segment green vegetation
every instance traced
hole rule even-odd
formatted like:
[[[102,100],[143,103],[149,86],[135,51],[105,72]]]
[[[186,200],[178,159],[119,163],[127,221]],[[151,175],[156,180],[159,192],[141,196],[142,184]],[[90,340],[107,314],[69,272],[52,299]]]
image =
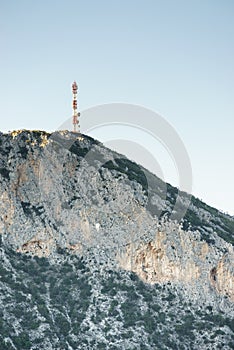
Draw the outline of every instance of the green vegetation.
[[[38,329],[42,322],[37,315],[38,314],[46,320],[50,330],[47,335],[52,344],[54,335],[66,337],[69,333],[71,326],[67,319],[65,309],[73,322],[75,327],[79,328],[81,323],[85,316],[89,304],[89,300],[91,293],[91,287],[85,275],[88,271],[80,258],[71,258],[71,263],[66,262],[60,265],[51,265],[46,258],[33,258],[10,251],[7,253],[11,258],[11,267],[17,270],[16,280],[10,270],[6,270],[4,266],[0,264],[0,270],[1,282],[8,286],[15,293],[11,295],[6,294],[4,304],[11,316],[17,319],[23,329],[28,331],[16,335],[10,320],[1,318],[0,327],[0,348],[4,349],[3,338],[10,337],[17,349],[24,350],[31,349],[31,342],[28,334],[32,331]],[[50,310],[46,300],[49,292],[50,298]],[[52,315],[51,310],[58,310]],[[14,307],[10,306],[14,299]]]
[[[69,150],[73,153],[80,157],[82,157],[82,158],[86,156],[90,149],[86,147],[82,147],[76,142],[74,143],[73,143]]]
[[[0,172],[1,176],[8,180],[10,179],[10,175],[9,177],[10,171],[5,168],[0,168]]]
[[[102,165],[103,168],[106,168],[110,170],[115,170],[120,173],[127,175],[128,179],[131,181],[135,180],[137,182],[141,185],[144,191],[147,192],[148,190],[148,184],[144,171],[142,171],[140,166],[133,162],[125,158],[116,158],[114,162],[113,161],[109,161]]]

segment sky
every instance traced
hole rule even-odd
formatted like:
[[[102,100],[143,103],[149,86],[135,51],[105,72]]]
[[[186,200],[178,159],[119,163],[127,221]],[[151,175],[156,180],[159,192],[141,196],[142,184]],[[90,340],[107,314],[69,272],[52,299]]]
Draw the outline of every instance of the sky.
[[[81,112],[93,106],[118,102],[139,105],[161,114],[175,130],[183,142],[190,158],[193,174],[193,194],[209,204],[234,216],[234,164],[233,160],[234,140],[233,134],[234,126],[234,2],[230,0],[122,0],[115,1],[105,0],[49,0],[34,1],[30,0],[0,0],[0,130],[5,131],[23,128],[32,129],[55,130],[72,115],[71,104],[71,84],[75,78],[79,86],[79,104]],[[172,175],[167,177],[173,186],[177,184]]]

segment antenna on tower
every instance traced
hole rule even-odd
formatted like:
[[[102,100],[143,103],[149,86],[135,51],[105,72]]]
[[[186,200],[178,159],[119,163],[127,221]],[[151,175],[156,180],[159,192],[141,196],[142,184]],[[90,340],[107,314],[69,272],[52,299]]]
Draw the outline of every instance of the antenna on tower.
[[[77,119],[80,117],[80,113],[78,112],[77,99],[77,95],[78,87],[76,82],[74,81],[72,85],[73,101],[73,120],[74,132],[80,132],[79,120]]]

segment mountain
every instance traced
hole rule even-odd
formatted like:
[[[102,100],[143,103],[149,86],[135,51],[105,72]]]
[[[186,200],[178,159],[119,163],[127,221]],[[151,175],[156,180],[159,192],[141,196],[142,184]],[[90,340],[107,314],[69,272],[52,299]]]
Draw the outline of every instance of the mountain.
[[[147,170],[117,153],[105,147],[99,142],[85,135],[64,131],[53,132],[20,130],[0,135],[0,249],[1,253],[0,290],[0,349],[187,349],[234,349],[234,218],[207,205],[198,199],[164,182]]]

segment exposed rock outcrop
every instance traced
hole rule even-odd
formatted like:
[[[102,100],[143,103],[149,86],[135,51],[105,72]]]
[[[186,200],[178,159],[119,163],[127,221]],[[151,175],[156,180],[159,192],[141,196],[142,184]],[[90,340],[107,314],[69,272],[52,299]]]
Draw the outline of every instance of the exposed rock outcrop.
[[[156,233],[155,239],[147,243],[136,244],[130,243],[125,252],[119,256],[120,265],[124,268],[134,272],[143,280],[149,284],[171,282],[184,284],[187,287],[194,289],[202,289],[204,294],[208,292],[211,285],[217,292],[230,298],[234,302],[234,263],[234,253],[232,245],[227,245],[228,253],[221,253],[218,248],[214,246],[210,246],[205,242],[200,239],[199,234],[195,235],[194,232],[186,232],[176,225],[174,225],[174,229],[170,223],[171,230],[166,229],[162,232]],[[213,268],[214,263],[217,267]]]
[[[167,193],[163,192],[165,185],[160,179],[118,154],[105,148],[102,144],[86,136],[63,131],[50,134],[45,132],[20,130],[1,135],[0,183],[0,232],[3,236],[5,244],[11,246],[18,252],[45,257],[53,257],[58,248],[64,249],[68,252],[84,255],[91,249],[99,249],[105,251],[107,260],[135,273],[144,281],[151,284],[172,282],[185,284],[204,293],[210,293],[210,288],[234,301],[233,246],[232,246],[234,222],[232,218],[213,209],[193,198],[183,227],[167,219],[160,223],[160,218],[166,211],[169,217],[175,202],[176,189],[169,186]],[[180,194],[181,207],[186,203],[186,195]]]

